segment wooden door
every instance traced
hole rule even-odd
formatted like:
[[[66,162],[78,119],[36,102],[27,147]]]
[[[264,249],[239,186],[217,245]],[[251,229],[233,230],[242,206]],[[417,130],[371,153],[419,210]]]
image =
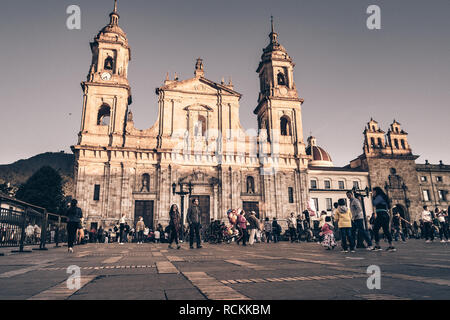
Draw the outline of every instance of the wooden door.
[[[190,198],[189,205],[192,205],[192,199],[197,198],[199,201],[199,206],[201,214],[201,220],[200,222],[203,227],[203,230],[206,230],[207,227],[210,223],[210,196],[205,195],[201,195],[199,196],[191,196]]]
[[[154,213],[153,215],[154,207],[154,202],[155,201],[152,200],[148,201],[135,201],[135,215],[134,219],[136,224],[137,221],[139,221],[139,217],[143,217],[143,220],[145,224],[145,226],[153,230],[154,230]]]
[[[250,211],[255,211],[256,215],[256,216],[259,220],[260,216],[259,211],[259,202],[255,202],[245,201],[243,203],[243,210],[247,213],[252,212]]]

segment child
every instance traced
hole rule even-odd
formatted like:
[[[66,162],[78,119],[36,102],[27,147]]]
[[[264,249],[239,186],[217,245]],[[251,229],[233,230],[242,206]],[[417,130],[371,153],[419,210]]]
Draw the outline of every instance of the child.
[[[161,235],[159,230],[155,230],[154,234],[155,238],[155,243],[159,243],[160,241],[160,235]]]
[[[325,219],[325,222],[321,229],[320,236],[323,236],[322,246],[326,247],[328,251],[329,250],[333,249],[336,245],[335,239],[333,231],[334,227],[331,224],[331,217],[327,216]]]

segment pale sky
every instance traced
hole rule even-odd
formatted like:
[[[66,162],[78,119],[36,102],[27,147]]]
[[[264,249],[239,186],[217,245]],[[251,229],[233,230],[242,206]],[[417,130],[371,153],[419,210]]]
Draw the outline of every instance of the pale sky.
[[[252,113],[257,103],[259,81],[256,71],[262,51],[269,41],[270,15],[274,15],[279,40],[297,64],[294,73],[299,95],[306,100],[303,106],[303,130],[305,138],[312,132],[320,146],[327,150],[337,166],[343,166],[362,153],[364,127],[372,116],[385,131],[395,118],[409,134],[409,141],[414,153],[421,156],[416,162],[450,162],[449,122],[450,80],[450,0],[423,1],[309,0],[231,0],[225,1],[205,0],[177,1],[119,0],[120,25],[127,34],[132,51],[129,76],[133,94],[132,109],[136,128],[145,129],[153,126],[157,113],[157,97],[154,89],[162,85],[167,72],[177,72],[181,80],[193,77],[195,58],[204,58],[206,78],[219,82],[223,78],[232,77],[235,90],[243,94],[240,106],[241,123],[247,129],[256,128],[256,116]],[[85,80],[91,61],[89,42],[108,23],[114,0],[47,0],[37,1],[7,0],[2,2],[0,13],[1,65],[0,86],[1,90],[0,165],[49,151],[70,151],[70,145],[76,144],[81,120],[82,94],[80,82]],[[67,30],[66,25],[66,8],[73,4],[80,5],[82,13],[82,30]],[[381,7],[381,30],[371,31],[366,28],[366,8],[374,3]]]

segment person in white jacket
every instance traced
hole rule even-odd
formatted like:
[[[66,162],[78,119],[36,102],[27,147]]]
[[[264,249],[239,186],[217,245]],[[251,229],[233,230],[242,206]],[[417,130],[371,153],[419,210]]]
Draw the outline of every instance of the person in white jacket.
[[[429,243],[434,241],[434,232],[432,224],[433,224],[432,213],[429,211],[427,206],[423,206],[422,219],[424,223],[424,224],[426,243]]]

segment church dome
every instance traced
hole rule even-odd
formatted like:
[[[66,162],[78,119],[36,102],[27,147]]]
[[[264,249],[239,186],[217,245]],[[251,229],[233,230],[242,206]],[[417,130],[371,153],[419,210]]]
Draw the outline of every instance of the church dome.
[[[106,26],[99,32],[98,37],[102,35],[111,34],[115,34],[120,36],[124,38],[124,39],[128,38],[126,34],[120,26],[108,24],[107,26]]]
[[[312,156],[312,160],[309,163],[310,166],[327,167],[332,167],[333,165],[331,157],[328,152],[327,152],[322,148],[318,146],[317,147],[316,138],[312,136],[308,138],[308,146],[306,149],[307,156],[308,155]]]
[[[101,39],[111,41],[119,41],[119,39],[126,44],[128,43],[127,40],[127,36],[125,32],[123,30],[118,24],[120,16],[119,15],[117,9],[117,0],[115,0],[113,12],[110,15],[110,23],[106,26],[98,33],[97,38],[97,39]]]

